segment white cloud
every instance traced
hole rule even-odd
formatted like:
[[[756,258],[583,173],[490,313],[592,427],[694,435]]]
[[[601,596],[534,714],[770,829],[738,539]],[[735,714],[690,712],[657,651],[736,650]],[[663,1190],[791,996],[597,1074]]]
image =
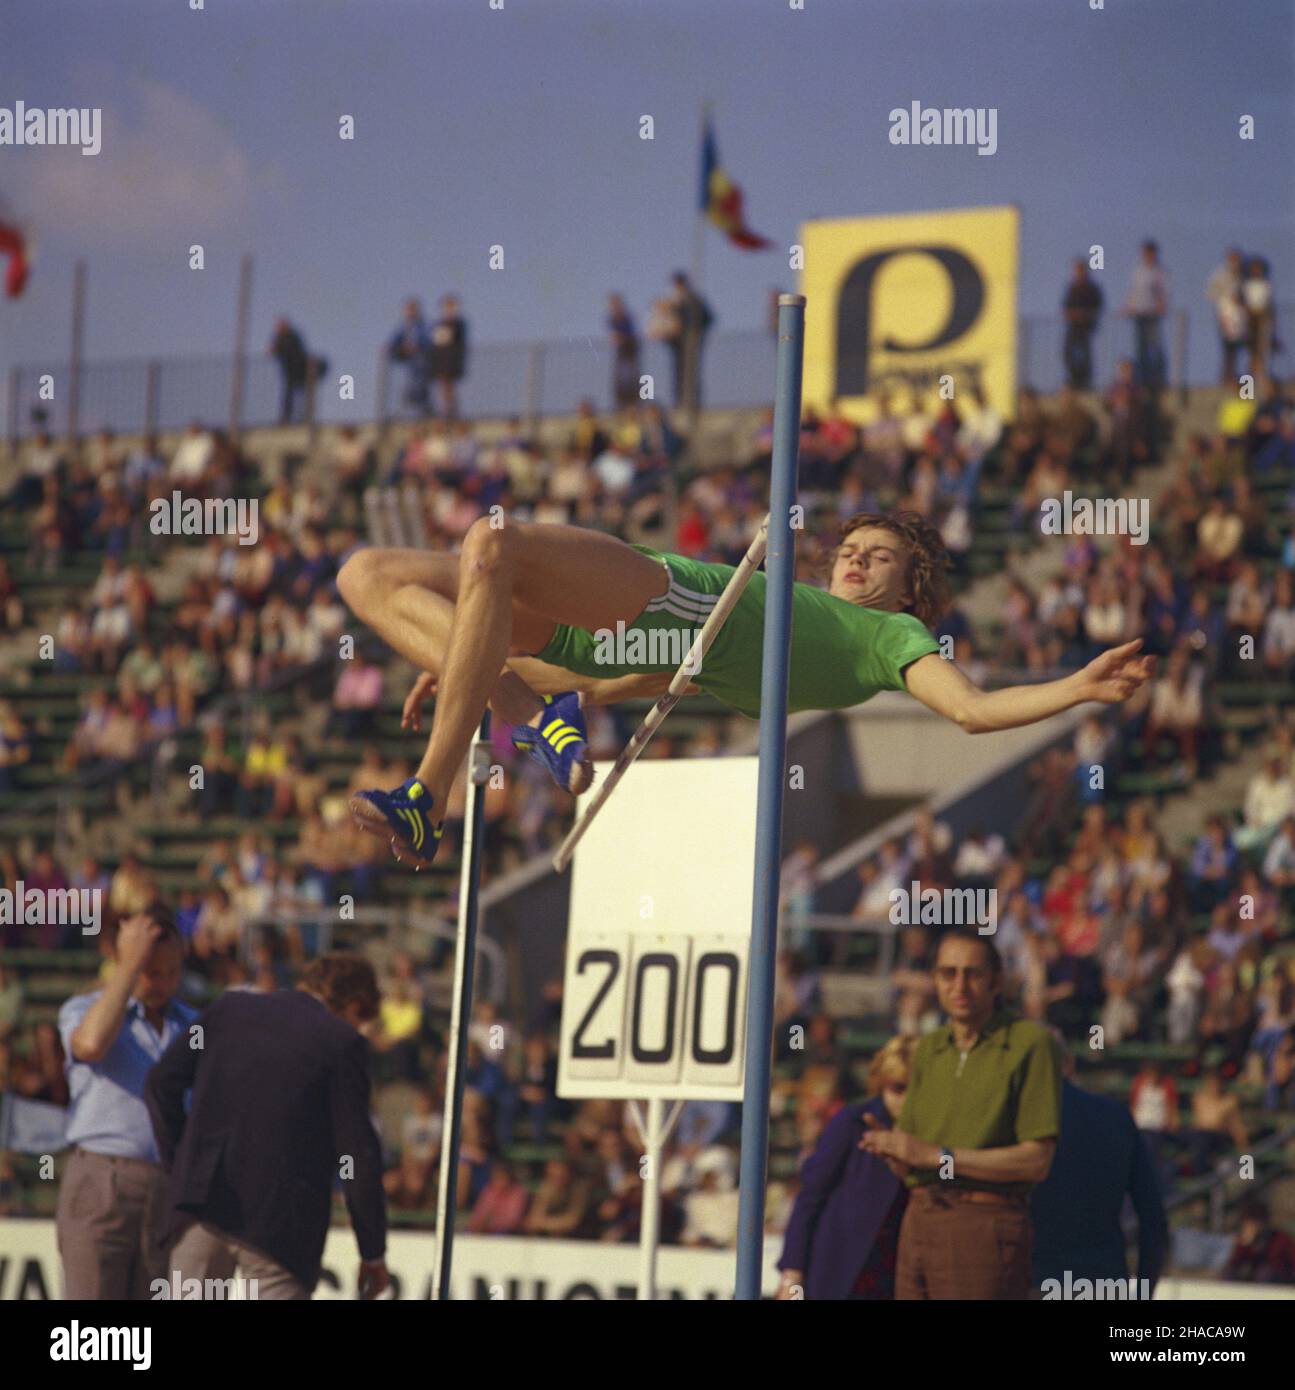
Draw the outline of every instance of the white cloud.
[[[5,172],[11,200],[26,220],[48,234],[90,235],[99,243],[133,242],[218,231],[242,222],[253,196],[266,186],[265,171],[257,171],[231,134],[207,111],[178,90],[153,80],[135,79],[130,82],[135,100],[129,116],[118,105],[103,108],[101,153],[89,159],[72,148],[51,148],[11,151]]]

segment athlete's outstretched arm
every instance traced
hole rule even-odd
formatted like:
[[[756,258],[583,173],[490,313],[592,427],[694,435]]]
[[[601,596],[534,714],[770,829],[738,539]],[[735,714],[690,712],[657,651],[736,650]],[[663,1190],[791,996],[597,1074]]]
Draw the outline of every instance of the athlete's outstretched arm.
[[[978,689],[952,661],[930,653],[907,666],[903,673],[908,692],[928,707],[974,734],[1028,725],[1086,702],[1119,703],[1131,697],[1153,674],[1155,658],[1135,656],[1143,643],[1139,639],[1102,653],[1081,670],[1061,679],[1032,685],[1015,686],[988,692]]]

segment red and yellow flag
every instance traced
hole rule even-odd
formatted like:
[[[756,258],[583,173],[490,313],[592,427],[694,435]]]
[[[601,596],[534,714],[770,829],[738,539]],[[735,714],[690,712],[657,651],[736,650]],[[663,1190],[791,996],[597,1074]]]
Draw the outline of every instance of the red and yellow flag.
[[[720,165],[713,129],[707,119],[703,135],[700,200],[701,210],[708,220],[725,233],[731,243],[743,249],[760,250],[773,246],[769,240],[752,232],[745,224],[742,190],[729,177]]]

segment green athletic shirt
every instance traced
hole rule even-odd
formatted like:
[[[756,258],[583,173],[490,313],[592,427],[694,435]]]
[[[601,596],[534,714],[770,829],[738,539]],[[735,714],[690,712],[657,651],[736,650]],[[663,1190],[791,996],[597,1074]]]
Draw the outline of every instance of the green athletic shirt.
[[[839,709],[863,703],[882,690],[903,690],[902,671],[909,663],[940,649],[928,629],[915,616],[859,607],[806,583],[794,584],[789,689],[789,711]],[[649,655],[630,661],[610,659],[635,653],[589,631],[560,624],[537,658],[582,675],[605,678],[677,669],[687,651],[684,634],[695,635],[734,572],[734,566],[706,563],[636,545],[638,551],[661,560],[670,577],[670,588],[624,630],[626,637],[636,629],[646,635],[638,641],[648,651],[647,633],[674,630],[681,635],[670,644],[659,636]],[[766,575],[755,573],[692,680],[706,692],[747,716],[759,718]]]
[[[1001,1009],[990,1018],[968,1053],[961,1054],[947,1025],[923,1036],[914,1050],[904,1106],[897,1126],[924,1141],[954,1150],[1008,1147],[1031,1140],[1055,1139],[1060,1134],[1062,1077],[1060,1050],[1043,1024],[1014,1017]],[[914,1169],[907,1179],[909,1187],[946,1184],[1025,1196],[1032,1190],[1029,1183],[994,1183],[960,1178],[955,1169],[952,1178],[942,1178],[938,1169]]]

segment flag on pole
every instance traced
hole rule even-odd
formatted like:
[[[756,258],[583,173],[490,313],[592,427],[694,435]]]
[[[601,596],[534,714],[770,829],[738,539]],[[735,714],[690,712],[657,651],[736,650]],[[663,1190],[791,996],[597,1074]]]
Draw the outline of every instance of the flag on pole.
[[[17,298],[22,292],[30,273],[31,259],[31,248],[29,239],[21,226],[9,212],[4,203],[0,201],[0,262],[7,261],[4,276],[5,295],[9,298]]]
[[[700,205],[703,215],[727,236],[731,244],[744,249],[759,250],[771,247],[771,241],[752,232],[745,223],[742,190],[729,177],[720,165],[716,142],[711,124],[707,118],[703,133],[701,170]]]

